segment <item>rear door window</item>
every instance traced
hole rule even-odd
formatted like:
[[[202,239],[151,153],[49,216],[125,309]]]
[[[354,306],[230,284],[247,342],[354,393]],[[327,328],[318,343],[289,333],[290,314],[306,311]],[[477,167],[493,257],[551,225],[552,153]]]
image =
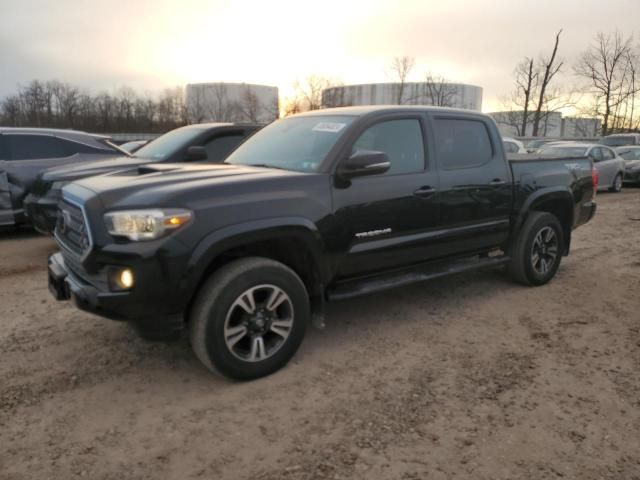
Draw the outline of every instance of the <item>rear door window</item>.
[[[353,144],[352,151],[362,150],[379,151],[386,153],[389,157],[390,168],[386,174],[397,174],[421,172],[425,167],[424,141],[420,121],[416,119],[401,119],[380,122],[366,129]]]
[[[471,168],[482,165],[490,161],[493,156],[493,150],[488,131],[484,123],[476,120],[441,118],[436,118],[434,122],[436,149],[440,163],[440,168],[444,170]]]
[[[602,149],[598,147],[591,149],[590,155],[592,159],[596,162],[599,162],[603,160],[603,156]]]
[[[603,159],[606,160],[610,160],[615,158],[613,151],[607,148],[601,148],[601,149],[603,153]]]
[[[74,153],[69,147],[67,142],[52,136],[42,135],[16,134],[9,134],[5,136],[6,145],[9,155],[9,160],[15,160],[13,161],[68,157]]]

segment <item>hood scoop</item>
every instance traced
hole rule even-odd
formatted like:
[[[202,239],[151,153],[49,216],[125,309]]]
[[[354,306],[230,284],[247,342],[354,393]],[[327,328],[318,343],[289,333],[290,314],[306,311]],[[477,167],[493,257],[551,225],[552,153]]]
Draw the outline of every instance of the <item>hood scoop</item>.
[[[163,173],[183,169],[183,165],[169,164],[165,165],[163,164],[157,163],[155,164],[147,164],[138,166],[135,170],[138,175],[144,175],[158,173]]]

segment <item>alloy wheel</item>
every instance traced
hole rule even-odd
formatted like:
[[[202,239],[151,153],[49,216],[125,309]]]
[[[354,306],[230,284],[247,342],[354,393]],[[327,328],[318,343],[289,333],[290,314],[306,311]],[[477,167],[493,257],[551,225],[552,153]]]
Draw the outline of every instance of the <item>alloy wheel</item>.
[[[292,301],[285,291],[273,284],[265,284],[250,288],[237,297],[229,309],[224,323],[224,338],[226,346],[235,357],[248,362],[261,362],[274,355],[286,341],[292,331],[294,319],[294,310]]]
[[[556,261],[558,254],[558,250],[559,244],[557,235],[553,228],[546,226],[541,229],[536,235],[532,244],[531,257],[531,264],[535,272],[542,275],[547,274],[551,269]]]

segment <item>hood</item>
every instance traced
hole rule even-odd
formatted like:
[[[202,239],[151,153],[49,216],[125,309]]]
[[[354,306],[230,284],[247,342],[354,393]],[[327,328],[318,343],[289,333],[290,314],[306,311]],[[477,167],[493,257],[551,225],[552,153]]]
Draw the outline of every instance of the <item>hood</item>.
[[[625,168],[629,170],[634,169],[640,168],[640,160],[628,160],[630,161],[625,161]]]
[[[123,156],[111,158],[104,160],[76,163],[52,168],[45,171],[42,175],[42,180],[45,182],[69,181],[122,169],[141,165],[151,162],[147,159]]]
[[[75,184],[92,191],[101,198],[105,206],[120,205],[131,207],[154,206],[161,206],[166,202],[179,202],[173,204],[178,206],[184,201],[190,201],[196,191],[206,192],[205,198],[219,195],[229,197],[235,195],[241,188],[246,191],[249,183],[255,186],[255,191],[262,189],[257,185],[264,185],[270,181],[285,185],[291,179],[297,177],[305,177],[312,174],[268,168],[226,164],[173,164],[158,163],[142,165],[135,168],[122,170],[79,180]],[[251,192],[254,188],[248,187]]]

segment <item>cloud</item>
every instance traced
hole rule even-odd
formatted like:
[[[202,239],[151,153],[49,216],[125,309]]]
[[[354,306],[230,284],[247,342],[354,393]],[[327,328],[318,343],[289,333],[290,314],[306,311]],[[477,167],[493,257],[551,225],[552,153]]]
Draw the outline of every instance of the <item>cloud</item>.
[[[312,73],[341,78],[346,83],[388,81],[385,69],[395,55],[416,56],[415,80],[428,71],[456,80],[483,86],[485,100],[492,101],[512,89],[511,71],[522,57],[540,55],[550,50],[556,30],[564,28],[559,54],[570,62],[587,47],[595,32],[619,29],[626,34],[633,33],[640,14],[639,0],[447,0],[367,0],[308,2],[300,0],[240,1],[218,0],[135,0],[96,0],[79,2],[75,0],[0,0],[3,4],[0,20],[0,97],[16,90],[16,85],[35,79],[60,79],[93,91],[128,85],[138,89],[154,91],[174,84],[199,81],[241,81],[278,85],[284,92],[296,79]]]

